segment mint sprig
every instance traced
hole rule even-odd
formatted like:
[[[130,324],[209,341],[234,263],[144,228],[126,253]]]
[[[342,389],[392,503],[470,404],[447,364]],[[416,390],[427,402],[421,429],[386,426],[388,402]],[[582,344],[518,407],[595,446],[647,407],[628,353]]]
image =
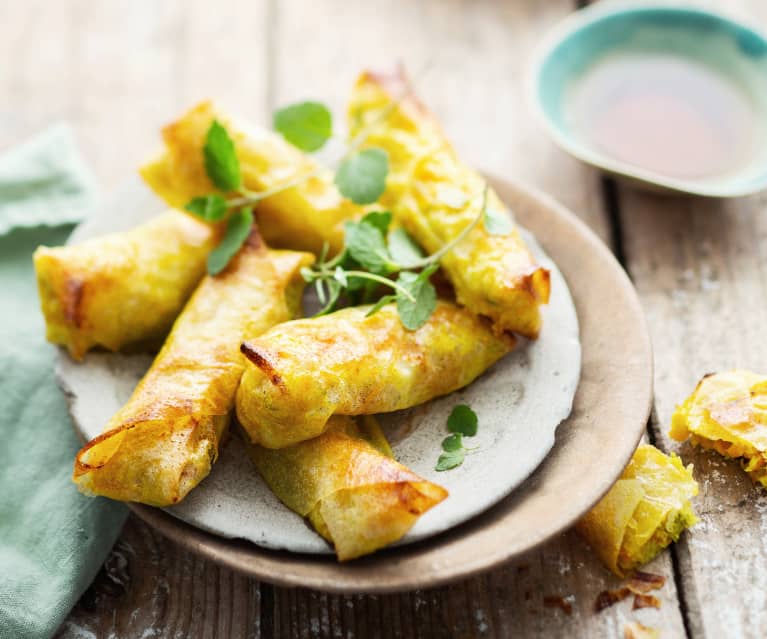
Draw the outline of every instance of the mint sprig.
[[[462,404],[454,407],[447,421],[447,428],[452,434],[445,438],[441,443],[442,451],[435,467],[436,471],[446,471],[460,466],[464,461],[466,454],[470,449],[466,448],[463,443],[463,437],[474,437],[477,433],[478,419],[476,414],[468,405]]]
[[[392,218],[390,213],[377,211],[368,213],[358,221],[349,221],[345,224],[344,249],[332,259],[327,259],[327,248],[313,267],[304,269],[301,274],[307,283],[314,284],[323,307],[319,314],[333,312],[343,296],[352,304],[372,302],[378,289],[385,287],[391,289],[391,293],[381,296],[368,311],[367,316],[373,315],[388,303],[395,303],[402,325],[409,330],[416,330],[427,322],[437,305],[437,293],[429,278],[438,268],[440,259],[457,245],[484,219],[488,192],[486,187],[483,193],[480,210],[472,222],[465,227],[457,237],[433,254],[425,256],[414,240],[401,227],[389,232]]]

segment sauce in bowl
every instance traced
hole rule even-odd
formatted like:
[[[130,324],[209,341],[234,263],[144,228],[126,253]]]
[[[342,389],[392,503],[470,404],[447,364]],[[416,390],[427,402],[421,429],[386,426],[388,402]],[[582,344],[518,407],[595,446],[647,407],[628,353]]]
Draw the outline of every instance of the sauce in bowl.
[[[752,162],[757,152],[761,132],[755,107],[745,90],[719,72],[696,60],[663,52],[621,52],[598,59],[568,88],[564,118],[573,135],[613,160],[670,177],[691,180],[723,176],[737,172]]]

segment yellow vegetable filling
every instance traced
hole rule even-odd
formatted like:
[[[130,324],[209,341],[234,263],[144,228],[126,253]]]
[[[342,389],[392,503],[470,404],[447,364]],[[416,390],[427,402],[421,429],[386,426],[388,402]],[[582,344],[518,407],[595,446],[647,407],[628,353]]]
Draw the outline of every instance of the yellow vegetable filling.
[[[670,437],[680,441],[690,439],[692,444],[716,451],[726,457],[738,459],[753,481],[767,487],[767,376],[744,370],[734,370],[704,377],[687,400],[677,408],[672,418]]]
[[[667,456],[652,445],[640,445],[621,477],[602,500],[577,524],[577,528],[611,571],[622,577],[649,561],[697,521],[689,500],[698,493],[698,485],[692,476],[692,466],[685,467],[676,455]]]

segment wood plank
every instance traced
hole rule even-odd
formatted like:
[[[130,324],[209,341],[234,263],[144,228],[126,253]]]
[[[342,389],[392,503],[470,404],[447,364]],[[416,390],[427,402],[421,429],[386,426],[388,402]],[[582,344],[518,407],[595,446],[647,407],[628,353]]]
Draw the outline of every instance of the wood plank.
[[[754,487],[735,462],[727,462],[717,455],[672,442],[667,435],[671,414],[705,373],[739,367],[765,372],[767,351],[764,328],[767,317],[767,199],[764,195],[721,201],[651,195],[621,185],[619,199],[627,266],[642,299],[654,343],[656,412],[653,435],[663,449],[677,451],[687,463],[692,462],[702,491],[695,504],[702,521],[675,546],[690,630],[693,637],[763,637],[767,618],[767,534],[767,497],[762,489]],[[758,0],[731,0],[724,4],[710,1],[704,4],[759,25],[767,19],[767,6]]]
[[[198,100],[212,96],[259,121],[266,113],[266,0],[254,3],[243,0],[222,0],[212,11],[209,3],[198,0],[91,2],[80,0],[64,0],[57,2],[0,3],[0,25],[7,38],[0,39],[0,55],[13,62],[0,77],[3,99],[0,109],[0,148],[13,145],[56,121],[65,120],[72,124],[84,155],[105,190],[114,188],[134,172],[159,145],[159,128]]]
[[[653,196],[621,188],[624,234],[629,267],[646,310],[656,354],[656,410],[658,418],[653,433],[663,448],[677,451],[685,461],[694,463],[702,491],[695,505],[702,520],[678,546],[684,592],[695,637],[717,637],[722,636],[761,637],[767,618],[767,600],[764,576],[767,572],[767,500],[763,490],[753,486],[735,462],[725,462],[721,457],[670,441],[667,434],[673,408],[692,392],[697,381],[706,373],[738,367],[764,372],[767,352],[764,330],[767,320],[767,200],[762,196],[724,202]]]

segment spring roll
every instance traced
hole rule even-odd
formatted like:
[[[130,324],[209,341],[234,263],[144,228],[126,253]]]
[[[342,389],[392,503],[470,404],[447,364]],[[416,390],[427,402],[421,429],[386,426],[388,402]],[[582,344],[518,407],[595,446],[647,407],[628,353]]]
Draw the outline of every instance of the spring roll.
[[[316,531],[332,544],[340,562],[371,553],[401,538],[414,524],[420,516],[447,497],[447,490],[420,477],[394,460],[389,447],[374,418],[366,416],[360,424],[350,417],[334,416],[329,421],[327,430],[321,436],[289,447],[276,450],[246,443],[249,454],[260,474],[279,499],[294,512],[307,518]]]
[[[255,230],[238,255],[220,275],[205,277],[178,318],[162,349],[124,407],[109,421],[104,432],[82,448],[76,456],[73,479],[83,493],[161,506],[177,503],[208,474],[218,455],[218,444],[226,427],[245,360],[239,353],[239,345],[246,335],[256,335],[270,327],[298,315],[303,284],[298,271],[314,259],[307,253],[267,250]]]
[[[514,339],[504,334],[496,335],[486,323],[467,311],[449,302],[441,301],[427,322],[414,332],[404,329],[393,303],[367,318],[368,306],[347,308],[325,316],[288,322],[242,344],[242,351],[249,361],[237,394],[236,408],[239,421],[253,442],[271,448],[282,448],[319,435],[325,430],[330,415],[357,415],[381,413],[407,408],[466,386],[513,348]]]
[[[652,559],[673,541],[677,540],[683,531],[697,521],[689,499],[698,494],[698,485],[692,475],[692,466],[685,467],[676,455],[669,456],[650,445],[640,445],[621,477],[599,503],[578,522],[577,528],[608,568],[618,576],[623,577]]]
[[[477,216],[481,207],[485,181],[479,174],[462,163],[433,116],[410,92],[407,79],[401,69],[394,75],[363,73],[354,88],[348,111],[351,135],[363,137],[362,147],[377,147],[385,150],[389,158],[389,173],[381,204],[391,210],[395,219],[430,253],[434,253],[459,235]],[[455,289],[459,304],[491,319],[497,331],[513,331],[531,339],[537,337],[541,326],[540,305],[549,302],[549,272],[537,264],[514,225],[510,223],[507,235],[491,235],[481,223],[460,244],[442,258],[441,265]],[[495,193],[490,189],[486,205],[499,215],[506,215],[506,208]]]
[[[181,212],[171,210],[134,229],[88,240],[80,244],[53,248],[41,246],[35,252],[34,261],[42,310],[46,324],[46,336],[49,341],[66,347],[73,358],[80,360],[94,346],[117,352],[127,347],[159,346],[189,297],[204,275],[207,255],[218,241],[218,230]]]
[[[212,192],[214,188],[205,171],[202,151],[208,129],[215,118],[224,125],[233,139],[240,162],[243,185],[253,191],[266,191],[293,181],[303,175],[312,174],[307,180],[260,202],[256,211],[259,227],[266,242],[272,247],[311,251],[318,255],[326,241],[332,254],[340,250],[343,244],[343,222],[361,216],[365,210],[341,196],[334,184],[331,172],[287,142],[278,134],[232,120],[220,112],[209,102],[203,102],[192,109],[176,122],[163,128],[164,151],[139,171],[152,189],[172,206],[181,208],[194,197]]]
[[[726,457],[739,460],[743,468],[754,481],[767,488],[767,376],[744,370],[735,370],[706,376],[700,381],[695,390],[682,405],[678,406],[672,418],[670,436],[680,442],[689,438],[694,445],[713,450]]]

